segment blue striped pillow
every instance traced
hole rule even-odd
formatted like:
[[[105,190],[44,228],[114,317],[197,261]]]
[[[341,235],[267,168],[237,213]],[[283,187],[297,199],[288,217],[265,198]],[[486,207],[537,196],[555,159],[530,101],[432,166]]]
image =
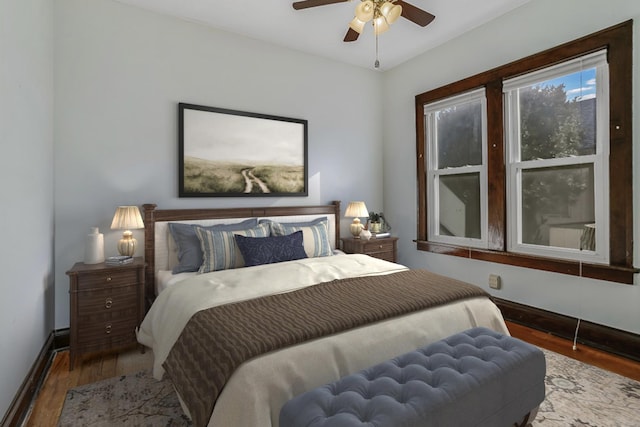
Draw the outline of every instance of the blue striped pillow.
[[[211,230],[226,231],[236,231],[248,229],[256,227],[259,224],[257,218],[251,218],[238,223],[226,224],[219,224],[208,226],[202,226],[194,224],[173,223],[169,223],[168,226],[178,251],[178,255],[179,264],[173,268],[172,273],[175,274],[185,272],[197,272],[203,261],[203,254],[201,249],[201,245],[195,230],[200,227]]]
[[[283,236],[291,234],[297,231],[303,231],[303,242],[306,254],[310,258],[328,256],[332,255],[332,251],[329,236],[329,227],[327,218],[323,217],[306,223],[280,223],[269,220],[260,220],[260,224],[270,224],[271,235],[278,236]]]
[[[230,231],[210,230],[202,228],[197,228],[196,232],[200,241],[203,254],[203,262],[198,271],[202,273],[227,269],[238,268],[245,266],[244,260],[236,243],[234,235],[236,234],[248,237],[265,237],[269,236],[269,228],[268,224],[260,224],[257,227],[245,230],[235,231]]]

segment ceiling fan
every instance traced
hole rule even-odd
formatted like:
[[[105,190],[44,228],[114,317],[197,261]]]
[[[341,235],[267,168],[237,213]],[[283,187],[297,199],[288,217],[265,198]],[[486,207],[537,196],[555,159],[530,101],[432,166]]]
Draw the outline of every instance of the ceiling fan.
[[[434,15],[408,3],[402,0],[360,0],[360,3],[356,6],[355,17],[350,23],[348,30],[344,38],[345,42],[355,41],[363,30],[366,23],[372,19],[375,33],[377,35],[382,33],[388,29],[390,24],[394,22],[401,16],[423,27],[429,24],[435,19]],[[297,10],[326,5],[351,1],[349,0],[301,0],[293,3],[293,8]]]

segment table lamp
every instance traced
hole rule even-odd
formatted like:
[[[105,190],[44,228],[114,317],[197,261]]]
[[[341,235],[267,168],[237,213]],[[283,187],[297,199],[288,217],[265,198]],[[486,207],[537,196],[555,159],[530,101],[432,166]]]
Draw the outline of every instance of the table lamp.
[[[359,239],[360,237],[360,233],[364,227],[360,220],[360,217],[368,217],[369,215],[368,211],[364,202],[362,201],[357,201],[353,202],[350,202],[347,207],[345,213],[345,217],[349,217],[354,218],[352,223],[350,225],[350,231],[354,238]]]
[[[136,250],[137,242],[130,230],[144,228],[144,224],[139,210],[137,206],[119,206],[116,210],[110,229],[120,229],[124,230],[122,239],[119,240],[118,245],[118,252],[124,256],[133,256]]]

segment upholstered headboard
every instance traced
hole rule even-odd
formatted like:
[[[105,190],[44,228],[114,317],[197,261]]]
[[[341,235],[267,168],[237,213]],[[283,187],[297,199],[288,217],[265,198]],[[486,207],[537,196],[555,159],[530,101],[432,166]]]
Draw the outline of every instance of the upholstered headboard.
[[[223,223],[238,222],[248,218],[269,219],[285,222],[293,222],[309,220],[323,216],[328,218],[330,239],[332,248],[337,248],[340,243],[340,228],[339,224],[340,212],[340,201],[336,201],[327,205],[287,207],[260,207],[238,208],[208,209],[171,209],[165,210],[157,209],[155,204],[143,204],[144,212],[145,234],[145,296],[149,305],[155,298],[155,275],[158,270],[169,268],[171,255],[168,227],[169,222],[176,222],[193,224],[208,225]]]

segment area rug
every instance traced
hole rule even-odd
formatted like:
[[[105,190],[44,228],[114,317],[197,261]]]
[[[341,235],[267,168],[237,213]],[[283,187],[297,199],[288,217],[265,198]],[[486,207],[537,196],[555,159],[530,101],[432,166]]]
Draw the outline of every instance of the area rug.
[[[546,399],[541,405],[537,417],[532,423],[532,427],[640,427],[640,382],[620,376],[543,349],[547,360]],[[59,421],[59,427],[82,426],[191,426],[190,422],[183,412],[170,384],[166,381],[156,381],[146,370],[138,373],[109,379],[75,388],[68,392]]]
[[[137,373],[113,378],[77,387],[68,391],[58,425],[62,427],[77,426],[94,426],[105,427],[110,426],[192,426],[190,420],[184,415],[174,390],[169,381],[158,381],[153,378],[150,371],[142,371]]]
[[[640,382],[624,377],[543,349],[547,363],[547,374],[545,379],[546,397],[532,426],[552,427],[636,427],[640,426]]]

